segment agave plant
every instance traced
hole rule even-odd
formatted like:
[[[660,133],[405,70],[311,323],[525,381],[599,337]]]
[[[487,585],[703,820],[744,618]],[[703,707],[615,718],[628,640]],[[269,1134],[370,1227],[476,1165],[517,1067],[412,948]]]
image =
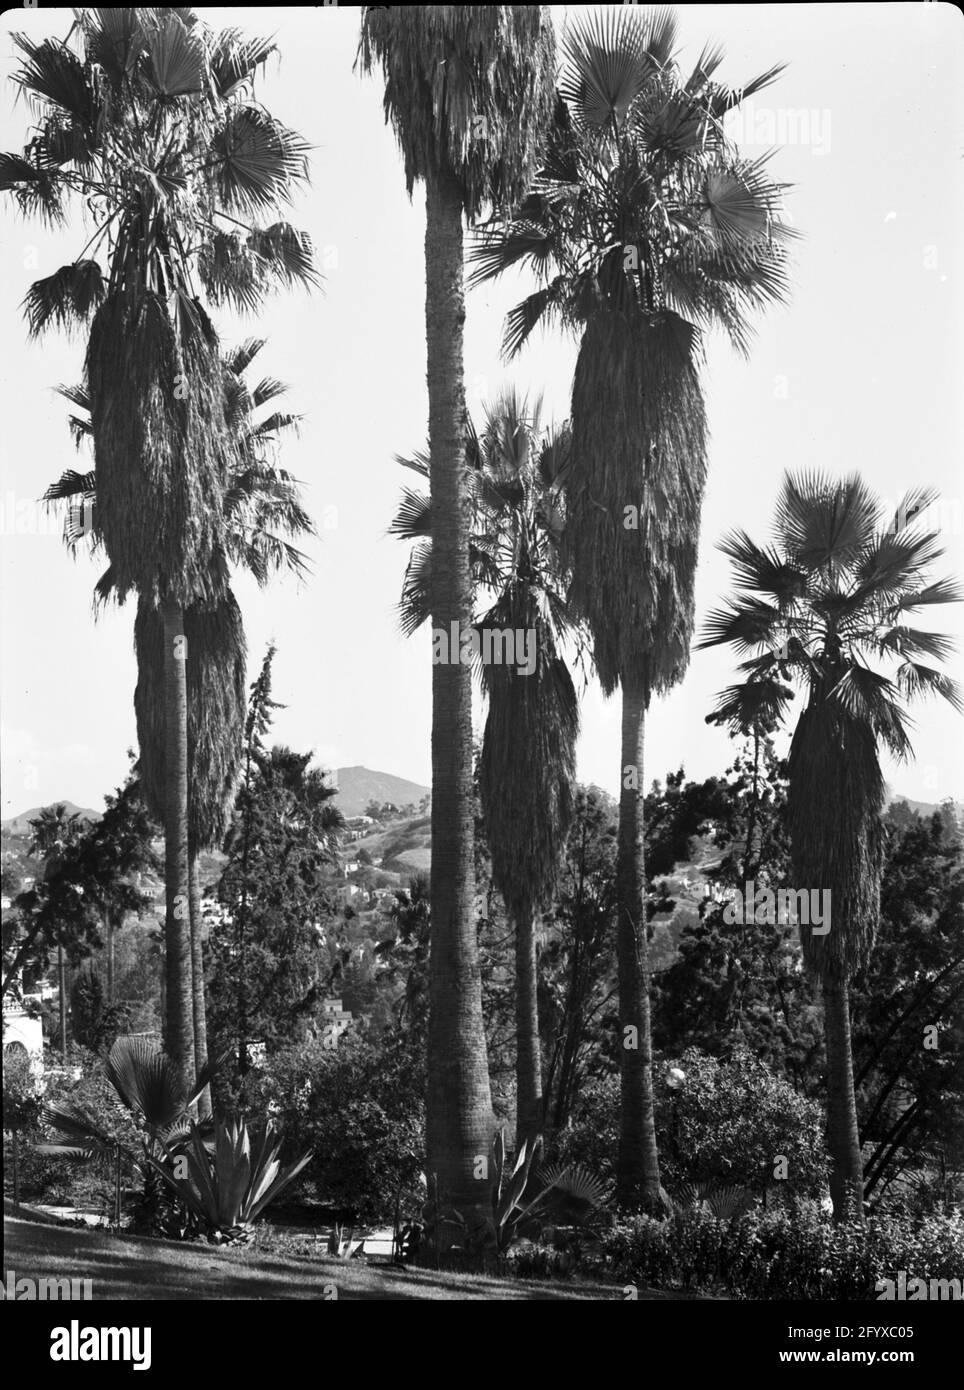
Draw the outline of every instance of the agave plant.
[[[536,1171],[536,1160],[543,1147],[542,1135],[521,1144],[513,1157],[507,1151],[504,1128],[495,1135],[491,1153],[492,1201],[490,1222],[468,1229],[455,1209],[440,1210],[437,1217],[438,1224],[450,1223],[463,1228],[462,1244],[470,1251],[486,1250],[503,1257],[517,1240],[540,1237],[547,1223],[572,1225],[583,1224],[610,1196],[607,1186],[598,1178],[577,1166],[555,1165]],[[432,1214],[426,1210],[426,1220],[433,1225]]]
[[[278,1157],[282,1141],[269,1119],[250,1129],[242,1118],[215,1119],[213,1144],[207,1145],[200,1127],[192,1123],[187,1144],[165,1146],[163,1159],[150,1155],[148,1160],[158,1175],[206,1228],[210,1244],[246,1244],[251,1238],[251,1225],[271,1201],[300,1173],[313,1156],[310,1151],[284,1169]]]

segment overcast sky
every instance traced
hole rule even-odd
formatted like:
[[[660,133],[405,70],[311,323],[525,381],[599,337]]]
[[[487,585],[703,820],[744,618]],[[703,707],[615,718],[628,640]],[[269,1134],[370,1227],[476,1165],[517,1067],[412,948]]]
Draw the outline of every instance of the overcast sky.
[[[962,133],[964,129],[964,31],[959,10],[943,3],[680,7],[683,52],[694,64],[705,39],[726,46],[722,78],[734,86],[781,60],[790,65],[778,84],[752,102],[742,132],[748,152],[781,143],[772,170],[794,186],[786,206],[804,238],[795,251],[793,302],[762,319],[751,359],[743,362],[721,341],[710,345],[706,379],[712,438],[697,591],[698,618],[729,590],[728,567],[713,545],[732,526],[765,540],[784,468],[819,467],[836,476],[858,468],[885,499],[927,481],[943,493],[947,572],[964,573],[962,506]],[[218,320],[224,342],[266,335],[260,370],[290,384],[290,407],[306,415],[301,437],[286,446],[282,463],[300,479],[319,530],[309,583],[284,580],[263,593],[243,577],[235,584],[246,622],[252,678],[269,639],[277,643],[275,736],[332,767],[358,764],[430,782],[430,635],[403,640],[393,611],[407,552],[386,534],[403,477],[392,456],[424,445],[426,424],[422,191],[409,203],[393,134],[384,124],[380,83],[353,73],[359,17],[357,8],[199,9],[205,21],[276,36],[282,60],[270,64],[259,93],[266,106],[313,143],[312,185],[290,215],[317,246],[325,292],[275,298],[256,321]],[[123,778],[134,735],[133,605],[92,618],[91,591],[102,564],[66,555],[58,527],[34,502],[50,481],[78,463],[66,426],[67,405],[50,388],[79,378],[84,344],[54,334],[29,344],[18,306],[29,283],[77,256],[87,237],[78,221],[51,232],[19,220],[6,199],[0,207],[3,422],[0,487],[2,546],[2,816],[59,798],[94,807]],[[551,417],[566,418],[575,347],[560,337],[540,337],[508,368],[499,359],[502,319],[524,287],[509,281],[468,296],[465,380],[471,409],[509,383],[544,396]],[[704,722],[715,692],[732,679],[729,652],[694,653],[687,679],[650,714],[647,780],[683,765],[692,778],[722,771],[734,752],[724,734]],[[916,762],[885,771],[898,791],[917,800],[964,799],[961,719],[948,707],[933,703],[917,708]],[[65,36],[69,10],[6,11],[0,22],[2,149],[21,148],[30,118],[8,79],[16,65],[10,31]],[[591,686],[584,696],[579,775],[615,791],[619,773],[619,707]],[[935,615],[946,632],[960,627],[961,614],[950,608]],[[576,7],[554,7],[560,26]]]

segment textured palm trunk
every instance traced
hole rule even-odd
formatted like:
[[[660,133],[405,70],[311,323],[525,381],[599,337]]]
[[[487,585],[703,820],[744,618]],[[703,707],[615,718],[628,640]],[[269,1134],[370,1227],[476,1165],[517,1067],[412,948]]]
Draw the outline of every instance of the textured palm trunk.
[[[515,998],[517,1051],[516,1056],[516,1080],[517,1102],[516,1133],[517,1148],[540,1132],[543,1126],[542,1069],[538,1009],[536,936],[533,917],[530,913],[515,923]]]
[[[67,1058],[67,994],[65,954],[63,946],[58,945],[58,984],[60,1041],[62,1062],[66,1066]]]
[[[193,1020],[195,1067],[198,1075],[207,1062],[208,1058],[206,1031],[206,1009],[203,949],[199,851],[189,836],[189,885]],[[210,1086],[206,1086],[198,1099],[198,1114],[202,1120],[210,1117],[212,1113],[212,1100]]]
[[[186,647],[182,608],[169,600],[162,608],[165,647],[164,676],[165,722],[165,869],[166,905],[165,932],[166,1000],[164,1027],[165,1049],[176,1066],[186,1091],[194,1082],[194,1029],[192,993],[188,835],[188,776]]]
[[[826,980],[823,985],[824,1024],[827,1064],[828,1107],[827,1120],[828,1147],[831,1161],[830,1186],[835,1221],[863,1219],[863,1172],[853,1073],[848,982],[844,980]]]
[[[450,650],[449,661],[432,665],[432,797],[431,918],[426,1146],[429,1174],[437,1176],[441,1204],[454,1206],[472,1226],[491,1217],[488,1160],[494,1131],[485,1041],[474,898],[474,826],[472,744],[471,671]],[[455,181],[445,175],[427,180],[426,311],[432,535],[432,628],[449,636],[454,621],[463,632],[471,620],[472,595],[468,556],[469,508],[463,475],[466,432],[463,368],[464,301],[461,191]]]
[[[620,1133],[617,1166],[617,1201],[658,1214],[666,1203],[661,1188],[654,1115],[648,950],[645,910],[644,794],[643,763],[646,699],[642,686],[625,681],[622,696],[622,760],[617,863],[617,956],[620,1032],[619,1046],[621,1085]]]

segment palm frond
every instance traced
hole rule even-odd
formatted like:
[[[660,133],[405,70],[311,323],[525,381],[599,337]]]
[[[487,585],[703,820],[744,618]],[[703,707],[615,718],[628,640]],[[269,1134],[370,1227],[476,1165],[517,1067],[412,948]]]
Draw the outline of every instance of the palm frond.
[[[899,666],[897,672],[897,680],[902,693],[908,698],[914,698],[925,695],[937,695],[949,702],[958,713],[964,713],[960,686],[944,673],[917,663],[906,661]]]
[[[212,139],[212,162],[223,206],[243,215],[274,208],[290,199],[292,186],[308,179],[307,156],[311,147],[303,139],[259,107],[247,105],[229,107],[223,124]]]
[[[167,98],[179,97],[200,93],[205,86],[208,76],[205,46],[200,36],[194,33],[173,10],[168,10],[158,28],[147,31],[145,45],[148,60],[146,72],[149,80],[161,96]]]
[[[877,514],[877,503],[871,491],[857,473],[838,481],[816,471],[785,476],[776,511],[777,525],[791,561],[808,571],[849,565],[867,546],[874,533]]]
[[[86,324],[104,300],[106,289],[100,266],[94,261],[83,260],[62,267],[52,275],[34,282],[30,287],[22,305],[31,337],[38,337],[50,326],[69,331],[81,324]]]
[[[782,722],[793,695],[792,689],[774,677],[758,676],[743,683],[729,687],[718,694],[713,712],[706,717],[706,722],[722,725],[743,736],[755,731],[770,732]]]
[[[94,472],[82,474],[73,470],[65,470],[57,481],[49,486],[43,494],[43,501],[56,501],[69,499],[79,495],[92,496],[96,494],[96,476]]]
[[[278,51],[273,39],[245,38],[239,28],[228,28],[217,35],[209,54],[211,76],[220,97],[225,100],[244,85],[249,84],[258,68],[265,65],[269,57]]]

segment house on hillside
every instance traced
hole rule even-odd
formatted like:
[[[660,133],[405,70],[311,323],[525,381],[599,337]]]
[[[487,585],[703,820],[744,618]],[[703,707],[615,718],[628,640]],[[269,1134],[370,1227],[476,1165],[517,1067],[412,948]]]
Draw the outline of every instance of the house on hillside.
[[[340,1038],[351,1024],[353,1016],[350,1011],[342,1009],[342,999],[328,998],[323,1003],[321,1013],[321,1024],[318,1035],[324,1047],[336,1048]]]

